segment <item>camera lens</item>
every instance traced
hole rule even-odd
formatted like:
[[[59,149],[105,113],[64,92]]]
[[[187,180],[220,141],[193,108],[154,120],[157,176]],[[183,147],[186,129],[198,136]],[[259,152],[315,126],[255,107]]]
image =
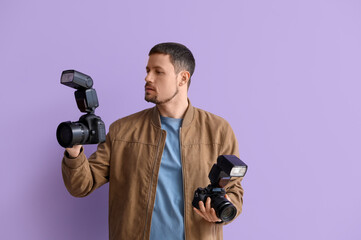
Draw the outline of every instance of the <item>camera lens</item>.
[[[63,126],[59,132],[59,138],[60,138],[62,142],[66,143],[69,142],[70,144],[72,137],[72,133],[71,128],[67,126]]]
[[[83,143],[88,139],[89,135],[89,131],[87,127],[83,124],[78,122],[71,123],[73,122],[63,122],[58,126],[57,131],[57,139],[60,145],[65,148],[71,147],[74,145]]]
[[[235,207],[231,204],[229,205],[227,205],[223,206],[222,210],[218,211],[220,212],[220,219],[225,222],[231,221],[236,215],[237,211]]]
[[[218,217],[224,222],[226,222],[230,221],[236,216],[237,210],[232,203],[227,200],[226,198],[222,197],[218,197],[211,200],[214,201],[214,208]]]

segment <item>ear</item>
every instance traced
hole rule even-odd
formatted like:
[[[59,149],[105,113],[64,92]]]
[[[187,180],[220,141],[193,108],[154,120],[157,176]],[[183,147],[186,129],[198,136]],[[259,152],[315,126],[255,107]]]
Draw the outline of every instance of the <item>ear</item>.
[[[188,82],[190,78],[190,73],[187,71],[181,71],[180,74],[180,79],[181,77],[179,84],[179,86],[187,85]]]

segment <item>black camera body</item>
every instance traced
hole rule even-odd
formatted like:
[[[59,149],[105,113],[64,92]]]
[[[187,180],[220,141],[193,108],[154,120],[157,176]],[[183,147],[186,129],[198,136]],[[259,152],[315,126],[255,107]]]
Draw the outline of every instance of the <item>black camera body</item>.
[[[72,122],[68,121],[66,122],[62,122],[58,127],[57,132],[57,136],[59,144],[64,147],[71,147],[78,144],[96,144],[105,141],[105,137],[106,135],[104,122],[97,116],[93,114],[87,114],[82,116],[81,116],[78,122]]]
[[[99,105],[95,89],[92,88],[93,82],[90,76],[84,74],[74,70],[67,70],[62,72],[61,83],[67,86],[77,89],[78,90],[74,93],[78,108],[82,112],[86,112],[87,114],[81,116],[78,122],[63,122],[58,126],[56,135],[59,143],[62,147],[67,148],[81,144],[97,144],[105,141],[106,135],[104,122],[102,121],[100,117],[94,114],[95,110]]]
[[[192,204],[195,208],[199,209],[199,202],[201,201],[205,203],[209,196],[211,200],[211,206],[215,211],[218,218],[225,222],[231,221],[237,214],[237,210],[233,204],[224,197],[227,192],[223,189],[228,183],[230,181],[230,177],[243,177],[248,169],[247,165],[240,159],[233,155],[220,155],[217,159],[217,164],[214,164],[208,176],[211,182],[206,188],[199,188],[195,191],[193,200]]]

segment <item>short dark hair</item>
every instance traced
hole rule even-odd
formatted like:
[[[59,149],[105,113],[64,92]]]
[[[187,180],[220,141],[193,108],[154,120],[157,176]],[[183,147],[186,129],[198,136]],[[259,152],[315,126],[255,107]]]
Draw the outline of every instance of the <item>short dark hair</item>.
[[[171,42],[166,42],[164,43],[160,43],[154,46],[150,51],[148,55],[157,54],[165,54],[170,56],[170,60],[173,65],[177,74],[178,73],[182,70],[185,70],[189,72],[192,77],[195,67],[195,60],[191,51],[185,46],[179,43]],[[191,81],[191,77],[188,82],[188,89]]]

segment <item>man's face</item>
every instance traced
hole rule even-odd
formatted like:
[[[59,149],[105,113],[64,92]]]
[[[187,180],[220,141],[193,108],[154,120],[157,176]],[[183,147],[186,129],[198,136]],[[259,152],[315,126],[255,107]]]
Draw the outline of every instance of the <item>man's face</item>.
[[[177,96],[179,91],[178,86],[178,74],[176,74],[174,67],[170,60],[170,56],[163,54],[153,54],[149,56],[148,63],[146,69],[147,74],[145,79],[146,83],[145,88],[145,101],[157,104],[162,104],[170,101]]]

